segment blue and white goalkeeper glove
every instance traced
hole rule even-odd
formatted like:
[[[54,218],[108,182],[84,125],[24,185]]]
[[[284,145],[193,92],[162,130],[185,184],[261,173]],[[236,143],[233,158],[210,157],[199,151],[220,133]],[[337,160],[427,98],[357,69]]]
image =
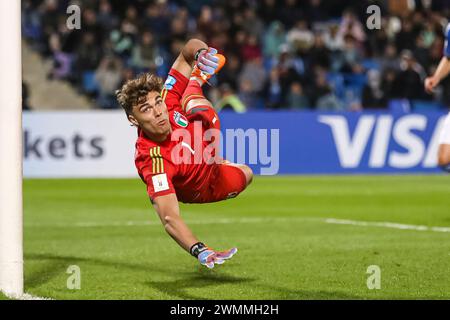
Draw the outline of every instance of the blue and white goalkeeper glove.
[[[196,65],[201,71],[202,72],[209,75],[213,75],[216,71],[216,70],[219,66],[219,59],[216,55],[218,51],[214,48],[210,48],[206,49],[200,49],[197,53],[195,57]]]
[[[237,253],[237,248],[233,248],[225,251],[219,252],[207,247],[203,243],[199,242],[192,246],[190,251],[193,256],[196,257],[201,264],[211,269],[213,269],[215,264],[223,264],[226,260],[231,259],[233,255]]]

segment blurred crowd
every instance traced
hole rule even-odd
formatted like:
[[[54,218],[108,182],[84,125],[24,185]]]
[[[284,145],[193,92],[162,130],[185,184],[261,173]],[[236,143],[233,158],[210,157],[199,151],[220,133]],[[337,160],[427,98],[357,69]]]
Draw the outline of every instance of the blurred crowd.
[[[427,74],[433,73],[441,59],[445,39],[444,32],[450,12],[450,0],[417,0],[411,9],[412,1],[394,0],[207,0],[186,1],[180,0],[88,0],[22,0],[23,35],[27,42],[45,58],[53,60],[53,68],[47,77],[51,79],[68,81],[82,93],[91,97],[98,108],[117,108],[114,93],[124,82],[143,72],[153,72],[164,78],[187,39],[194,37],[201,39],[227,56],[227,65],[205,90],[218,109],[227,108],[240,112],[251,109],[311,109],[332,111],[413,107],[417,110],[450,106],[450,85],[447,79],[431,96],[424,91],[423,82]],[[369,30],[366,25],[368,6],[374,4],[381,8],[381,29]],[[69,30],[66,23],[70,15],[65,11],[72,3],[81,7],[81,29]]]

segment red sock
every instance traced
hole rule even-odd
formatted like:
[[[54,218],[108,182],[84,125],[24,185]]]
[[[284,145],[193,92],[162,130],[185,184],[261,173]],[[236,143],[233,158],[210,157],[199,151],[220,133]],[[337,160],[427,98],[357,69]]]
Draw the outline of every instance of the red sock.
[[[205,98],[201,87],[197,80],[190,80],[184,92],[181,100],[182,102],[182,108],[184,111],[189,101],[193,99]]]

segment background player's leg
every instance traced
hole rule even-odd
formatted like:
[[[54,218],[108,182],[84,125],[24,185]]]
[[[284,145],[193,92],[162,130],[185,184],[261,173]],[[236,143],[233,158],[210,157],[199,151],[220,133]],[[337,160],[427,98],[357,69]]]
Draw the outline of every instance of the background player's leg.
[[[442,144],[439,146],[438,159],[438,163],[441,168],[446,171],[450,172],[450,144]]]
[[[447,171],[450,171],[450,113],[449,113],[446,118],[441,133],[439,141],[438,161],[438,165],[443,169]]]

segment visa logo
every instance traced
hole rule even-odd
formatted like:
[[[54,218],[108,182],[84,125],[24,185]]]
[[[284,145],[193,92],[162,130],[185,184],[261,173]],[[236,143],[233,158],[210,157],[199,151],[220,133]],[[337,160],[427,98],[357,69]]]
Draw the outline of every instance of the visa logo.
[[[433,131],[430,141],[424,141],[417,133],[427,130],[428,120],[426,116],[418,114],[410,114],[396,119],[391,115],[361,115],[352,134],[350,131],[348,121],[345,116],[335,115],[321,115],[318,121],[330,127],[340,163],[343,168],[357,168],[360,164],[365,151],[369,148],[369,156],[368,167],[373,168],[382,168],[388,166],[394,168],[405,169],[420,166],[424,168],[435,168],[437,164],[438,141],[441,130],[444,124],[445,116],[439,119]],[[405,149],[400,151],[389,148],[391,141]],[[373,136],[371,145],[369,145],[370,136]]]

